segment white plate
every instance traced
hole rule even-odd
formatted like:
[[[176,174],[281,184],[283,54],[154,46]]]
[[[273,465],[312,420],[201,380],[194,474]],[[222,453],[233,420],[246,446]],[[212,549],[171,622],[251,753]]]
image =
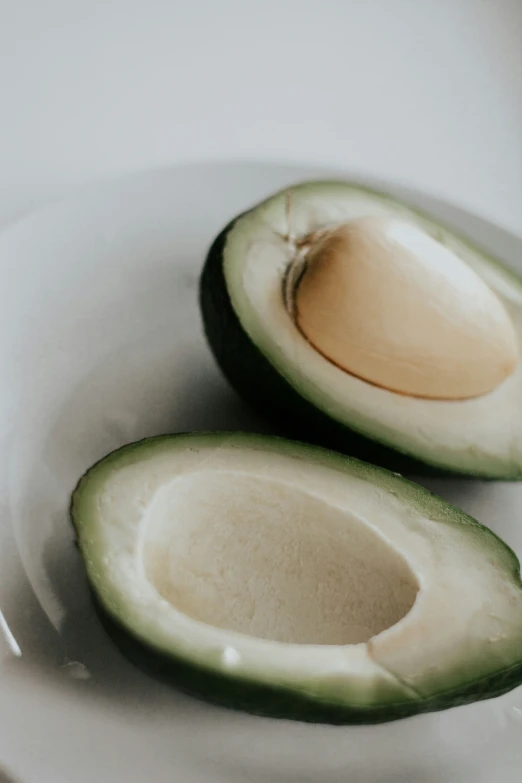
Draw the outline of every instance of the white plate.
[[[317,169],[249,164],[193,165],[136,176],[92,190],[65,203],[52,204],[0,234],[1,287],[0,292],[0,606],[5,620],[0,638],[0,770],[23,783],[281,783],[514,783],[522,767],[522,689],[492,701],[374,727],[326,727],[257,718],[205,705],[153,681],[127,664],[106,638],[93,614],[67,515],[68,497],[79,475],[95,460],[123,443],[160,432],[191,429],[263,427],[229,389],[216,368],[203,339],[197,304],[197,279],[210,241],[229,218],[275,189],[299,180],[333,175]],[[430,482],[430,486],[480,518],[522,554],[522,486],[462,482]],[[521,254],[521,241],[461,210],[396,186],[389,188],[458,227],[513,265]]]

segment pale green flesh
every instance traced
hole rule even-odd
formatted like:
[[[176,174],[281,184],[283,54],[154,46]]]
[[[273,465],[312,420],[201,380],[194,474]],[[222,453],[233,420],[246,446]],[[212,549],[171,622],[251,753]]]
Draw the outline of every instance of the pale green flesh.
[[[513,375],[491,393],[475,399],[452,401],[429,400],[405,396],[379,388],[339,369],[313,348],[298,330],[287,311],[281,294],[285,272],[294,254],[293,246],[285,238],[289,233],[298,238],[323,227],[366,215],[386,214],[411,221],[450,248],[482,277],[503,301],[511,316],[522,346],[522,281],[498,264],[447,229],[388,197],[344,183],[324,182],[292,187],[290,200],[285,192],[276,195],[237,220],[227,235],[223,268],[228,291],[234,309],[246,333],[271,364],[300,395],[337,421],[366,436],[437,466],[476,475],[522,478],[522,361]]]
[[[156,650],[227,675],[273,685],[333,703],[369,707],[419,700],[452,690],[518,663],[522,656],[522,592],[516,556],[489,530],[419,487],[379,469],[330,452],[274,438],[220,433],[173,436],[145,441],[117,452],[90,470],[74,494],[72,514],[89,579],[103,607],[131,633]]]

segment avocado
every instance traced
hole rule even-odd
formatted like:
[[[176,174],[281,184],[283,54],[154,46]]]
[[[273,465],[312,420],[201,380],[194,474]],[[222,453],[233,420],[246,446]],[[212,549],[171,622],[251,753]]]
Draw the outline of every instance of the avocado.
[[[493,532],[421,487],[383,469],[317,447],[273,437],[240,433],[193,433],[150,438],[120,449],[99,462],[82,477],[72,497],[71,515],[88,578],[102,621],[118,646],[133,662],[192,694],[217,703],[263,715],[337,724],[382,722],[498,696],[522,683],[522,585],[517,557]]]
[[[443,474],[507,480],[522,480],[522,279],[447,227],[385,194],[345,182],[310,182],[288,188],[236,218],[218,235],[209,251],[200,282],[200,303],[207,340],[221,369],[240,395],[271,421],[278,433],[359,457],[392,470],[418,475]]]

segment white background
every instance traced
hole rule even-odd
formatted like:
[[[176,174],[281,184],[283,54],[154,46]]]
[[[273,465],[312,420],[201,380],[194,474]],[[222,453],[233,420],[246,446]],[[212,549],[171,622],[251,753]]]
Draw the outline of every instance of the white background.
[[[0,224],[14,218],[42,202],[107,176],[189,160],[243,158],[332,163],[354,171],[399,180],[442,196],[522,233],[522,0],[261,0],[15,0],[0,0]]]

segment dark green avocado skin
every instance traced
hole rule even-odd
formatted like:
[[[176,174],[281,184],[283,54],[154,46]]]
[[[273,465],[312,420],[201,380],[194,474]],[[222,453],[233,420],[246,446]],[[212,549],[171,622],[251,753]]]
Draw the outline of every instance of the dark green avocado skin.
[[[168,656],[160,653],[128,633],[124,627],[109,615],[95,598],[95,605],[105,630],[123,654],[141,670],[186,693],[211,703],[261,716],[305,722],[339,725],[373,724],[397,720],[428,712],[437,711],[499,696],[511,690],[522,682],[522,661],[510,668],[459,688],[442,693],[434,697],[406,703],[363,709],[325,702],[321,703],[298,693],[243,679],[239,680],[189,662],[173,655]]]
[[[278,373],[244,331],[230,301],[223,272],[223,252],[228,234],[238,217],[217,236],[209,251],[200,281],[200,305],[206,337],[217,362],[225,376],[240,396],[256,410],[269,419],[277,432],[291,438],[312,443],[353,456],[396,472],[422,476],[438,476],[461,475],[456,472],[430,465],[368,438],[330,417],[305,399]]]

